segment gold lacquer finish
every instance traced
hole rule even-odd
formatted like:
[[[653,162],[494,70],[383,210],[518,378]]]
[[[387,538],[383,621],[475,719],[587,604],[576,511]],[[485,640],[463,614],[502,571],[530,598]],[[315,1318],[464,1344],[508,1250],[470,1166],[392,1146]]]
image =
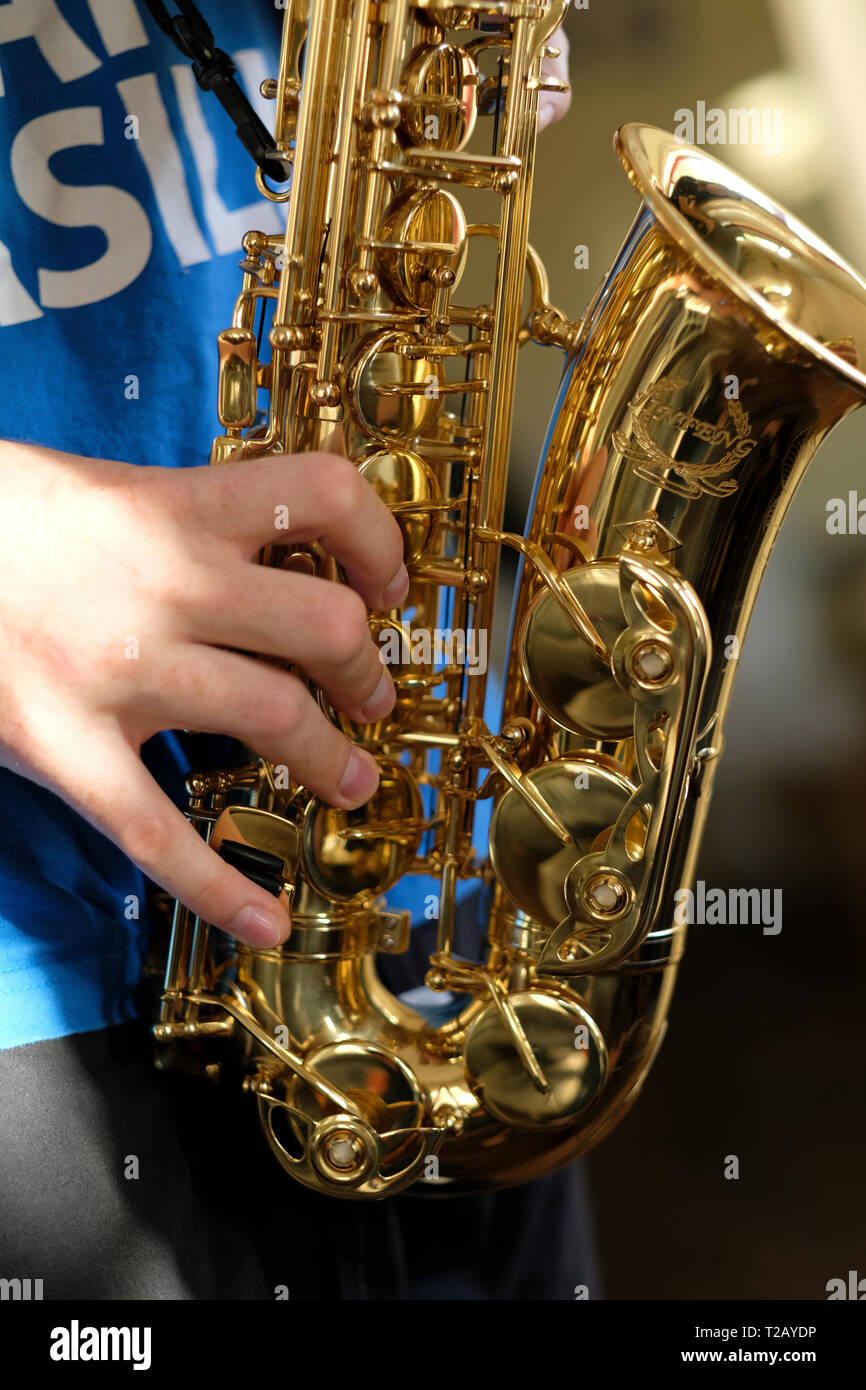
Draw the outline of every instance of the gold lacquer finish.
[[[303,820],[303,849],[305,874],[311,884],[326,897],[338,900],[351,899],[367,893],[381,894],[395,884],[411,867],[422,834],[422,808],[420,795],[413,775],[398,762],[380,760],[380,786],[373,798],[359,809],[347,812],[331,808],[314,798],[307,803]]]
[[[248,233],[233,324],[220,338],[219,420],[212,462],[316,448],[344,449],[398,518],[412,583],[403,611],[369,615],[374,640],[389,644],[398,701],[391,716],[370,725],[339,724],[379,760],[380,791],[358,812],[334,811],[252,753],[244,766],[190,775],[188,816],[221,855],[281,899],[292,916],[292,936],[278,951],[231,945],[176,904],[156,1037],[168,1054],[242,1080],[276,1161],[300,1183],[329,1195],[374,1200],[405,1190],[447,1193],[524,1182],[567,1163],[606,1135],[636,1097],[662,1039],[685,930],[673,922],[674,891],[691,882],[736,664],[726,658],[727,639],[743,637],[770,548],[800,477],[825,433],[866,398],[866,285],[805,227],[710,156],[650,127],[624,126],[615,147],[639,200],[637,216],[611,271],[579,324],[551,305],[545,270],[527,240],[541,57],[566,5],[542,0],[296,3],[287,7],[280,74],[273,84],[276,146],[295,163],[290,193],[259,190],[287,204],[285,236]],[[565,348],[565,371],[524,536],[502,531],[517,348],[531,339]],[[503,707],[491,726],[478,650],[492,628],[498,560],[505,546],[522,557]],[[384,987],[376,960],[407,950],[411,925],[432,916],[438,933],[427,971],[428,1003],[410,1007]],[[481,237],[497,244],[496,268],[480,303],[462,298],[461,272]],[[272,546],[261,559],[335,577],[335,565],[315,547],[294,555]],[[387,894],[401,881],[416,888],[411,909],[394,907]],[[484,203],[483,221],[466,222],[464,189]],[[474,939],[458,909],[477,903]],[[531,311],[521,310],[528,275]]]
[[[255,419],[257,390],[256,377],[256,353],[255,336],[249,329],[233,328],[219,334],[218,343],[220,371],[218,405],[218,419],[224,427],[246,428],[252,425]]]
[[[420,338],[395,332],[374,335],[361,343],[347,373],[346,391],[355,420],[362,434],[385,441],[402,441],[426,434],[438,410],[443,378],[440,360],[424,354],[424,345]]]
[[[439,496],[437,480],[430,466],[416,454],[404,449],[388,449],[375,446],[359,457],[359,470],[380,496],[394,511],[404,537],[404,557],[408,565],[418,560],[429,542],[437,519],[434,504]],[[413,503],[417,505],[417,510],[412,510]]]
[[[377,249],[379,265],[386,279],[388,289],[398,301],[412,307],[431,309],[436,290],[436,276],[431,272],[445,270],[452,278],[449,287],[453,289],[458,282],[465,262],[466,248],[466,223],[461,206],[452,194],[442,189],[428,188],[417,190],[410,188],[399,195],[390,206],[383,224],[383,237]]]

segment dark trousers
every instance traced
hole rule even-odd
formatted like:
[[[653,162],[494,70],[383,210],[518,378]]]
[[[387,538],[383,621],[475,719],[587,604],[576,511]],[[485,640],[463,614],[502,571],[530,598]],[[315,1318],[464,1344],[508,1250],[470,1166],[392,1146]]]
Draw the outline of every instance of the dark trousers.
[[[449,1199],[401,1197],[371,1205],[327,1199],[302,1189],[283,1173],[265,1146],[251,1100],[233,1087],[212,1087],[202,1079],[154,1072],[146,1026],[137,1023],[0,1051],[0,1278],[42,1279],[45,1299],[274,1299],[283,1287],[291,1300],[573,1299],[576,1285],[587,1285],[590,1299],[601,1297],[581,1163],[517,1189]]]

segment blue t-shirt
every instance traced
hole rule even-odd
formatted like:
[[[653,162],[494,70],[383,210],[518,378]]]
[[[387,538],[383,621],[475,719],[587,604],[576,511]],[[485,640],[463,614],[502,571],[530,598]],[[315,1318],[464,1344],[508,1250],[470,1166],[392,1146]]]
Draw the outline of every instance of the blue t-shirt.
[[[216,333],[228,325],[240,283],[240,237],[251,227],[273,233],[282,227],[281,212],[254,189],[255,168],[214,96],[199,92],[189,64],[160,32],[137,0],[0,0],[0,436],[90,456],[177,467],[204,464],[215,432]],[[49,792],[0,768],[0,1048],[60,1036],[132,1019],[148,927],[142,875],[114,845]],[[234,56],[242,85],[270,129],[273,109],[257,92],[262,79],[276,74],[281,13],[269,0],[208,0],[203,10],[219,45]],[[189,760],[178,735],[166,733],[145,747],[147,763],[180,803]]]
[[[204,464],[217,426],[215,407],[216,334],[228,324],[241,281],[237,265],[244,231],[278,232],[283,216],[254,189],[254,167],[215,98],[198,91],[190,67],[135,0],[0,0],[0,436],[89,456],[176,467]],[[121,851],[51,793],[0,768],[0,1048],[93,1029],[133,1018],[149,928],[143,876]],[[268,0],[211,0],[202,8],[219,45],[234,56],[242,84],[269,128],[273,115],[257,91],[261,80],[276,73],[281,12]],[[202,744],[169,732],[145,744],[143,757],[162,785],[182,806],[188,766],[217,766],[223,759],[204,755]],[[439,886],[435,879],[408,879],[388,896],[392,907],[411,907],[420,923]],[[469,880],[459,885],[460,913],[474,926],[478,896]],[[477,827],[483,836],[490,804],[481,804]]]

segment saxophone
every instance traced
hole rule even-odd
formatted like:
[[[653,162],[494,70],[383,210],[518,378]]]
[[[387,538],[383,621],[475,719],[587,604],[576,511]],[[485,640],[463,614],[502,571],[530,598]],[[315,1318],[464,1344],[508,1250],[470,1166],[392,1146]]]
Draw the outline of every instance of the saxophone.
[[[555,308],[528,230],[542,58],[567,6],[562,0],[287,0],[278,77],[261,88],[275,104],[275,150],[294,167],[289,191],[256,173],[261,195],[286,204],[285,235],[246,234],[233,325],[219,336],[219,423],[212,464],[274,452],[344,451],[391,508],[402,530],[411,588],[403,609],[368,617],[398,689],[393,714],[363,728],[322,707],[379,761],[381,785],[369,803],[352,812],[333,809],[248,749],[234,766],[189,775],[187,816],[218,853],[274,893],[292,915],[291,938],[274,951],[233,943],[175,903],[155,1036],[162,1062],[243,1082],[275,1158],[300,1184],[332,1196],[375,1200],[403,1191],[457,1193],[524,1182],[565,1165],[604,1137],[634,1102],[661,1043],[685,934],[674,895],[692,881],[739,650],[773,541],[801,476],[824,434],[865,400],[866,284],[804,225],[707,154],[647,125],[625,125],[615,151],[641,202],[613,266],[579,323]],[[561,348],[566,361],[525,535],[502,529],[514,384],[519,349],[529,340]],[[498,560],[510,548],[519,560],[506,672],[500,693],[474,662],[493,625]],[[384,982],[425,916],[426,987],[400,995]],[[272,544],[260,562],[342,580],[321,547]],[[463,303],[457,287],[480,238],[495,250],[495,268],[482,303]]]

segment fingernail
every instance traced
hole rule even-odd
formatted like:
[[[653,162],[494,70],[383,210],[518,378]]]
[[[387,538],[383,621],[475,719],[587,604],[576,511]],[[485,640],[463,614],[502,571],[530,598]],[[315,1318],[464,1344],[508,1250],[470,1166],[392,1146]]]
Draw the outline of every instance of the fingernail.
[[[378,769],[372,758],[353,749],[338,786],[339,794],[354,806],[362,804],[374,793],[379,783]]]
[[[388,672],[384,670],[374,692],[362,708],[362,714],[369,722],[381,718],[389,712],[393,706],[395,698],[393,682]]]
[[[539,131],[543,131],[551,124],[555,117],[555,108],[551,103],[547,103],[541,107],[539,114],[538,123]]]
[[[235,917],[229,929],[230,934],[254,946],[273,947],[279,944],[287,933],[288,921],[286,914],[282,912],[269,912],[256,906],[245,906]]]
[[[383,609],[389,609],[399,606],[406,598],[409,588],[409,576],[405,564],[402,564],[395,576],[383,592]]]

